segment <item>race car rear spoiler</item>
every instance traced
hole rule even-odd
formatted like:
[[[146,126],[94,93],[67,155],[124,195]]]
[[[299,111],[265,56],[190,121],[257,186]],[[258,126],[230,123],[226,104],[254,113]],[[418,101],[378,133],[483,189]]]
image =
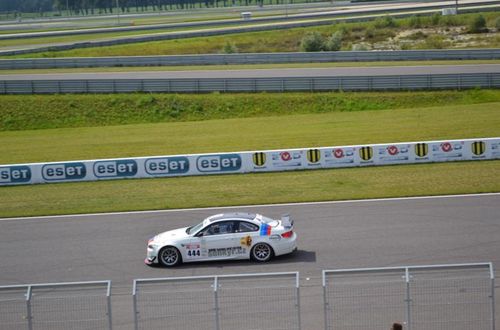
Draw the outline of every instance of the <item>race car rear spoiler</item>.
[[[290,215],[288,214],[284,214],[281,216],[281,220],[283,227],[284,227],[288,229],[293,227],[293,220],[290,219]]]

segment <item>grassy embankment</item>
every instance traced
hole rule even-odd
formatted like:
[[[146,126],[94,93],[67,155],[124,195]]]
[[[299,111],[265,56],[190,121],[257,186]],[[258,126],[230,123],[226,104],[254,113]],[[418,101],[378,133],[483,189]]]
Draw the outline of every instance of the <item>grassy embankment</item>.
[[[70,95],[48,96],[0,96],[0,117],[2,121],[0,164],[26,162],[203,152],[229,151],[387,142],[498,136],[500,124],[500,91],[473,90],[464,92],[374,93],[262,94],[156,95]],[[500,161],[454,163],[323,170],[281,173],[111,181],[104,182],[51,184],[0,188],[0,216],[15,216],[232,205],[442,194],[493,192],[500,190]]]
[[[369,49],[431,49],[454,48],[491,48],[500,47],[500,35],[497,31],[498,17],[497,12],[483,12],[489,33],[468,33],[468,25],[480,14],[463,14],[455,16],[442,16],[438,15],[406,18],[402,19],[389,19],[381,17],[373,21],[350,23],[340,23],[324,26],[297,28],[275,31],[269,31],[233,34],[229,35],[180,39],[129,44],[105,47],[94,47],[64,51],[46,52],[14,56],[20,58],[57,57],[119,56],[164,55],[220,53],[228,43],[235,46],[238,52],[244,53],[281,52],[290,52],[299,51],[302,38],[309,32],[318,32],[325,38],[338,31],[343,31],[342,50],[351,50],[354,45],[361,45]]]

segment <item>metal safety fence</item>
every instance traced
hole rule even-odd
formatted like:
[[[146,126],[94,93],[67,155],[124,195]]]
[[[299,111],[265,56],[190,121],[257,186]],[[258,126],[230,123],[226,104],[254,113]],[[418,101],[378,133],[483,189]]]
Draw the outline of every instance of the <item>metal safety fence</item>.
[[[417,61],[440,60],[491,60],[500,59],[500,49],[463,49],[459,50],[427,50],[361,51],[315,52],[267,53],[221,54],[150,56],[138,56],[59,58],[9,59],[0,59],[0,69],[6,70],[19,69],[79,68],[95,67],[164,66],[213,65],[262,64],[287,63],[310,63],[376,61],[408,61],[413,60]]]
[[[134,325],[136,330],[143,329],[214,329],[219,330],[244,328],[248,325],[255,329],[277,330],[282,329],[300,329],[299,273],[295,272],[287,273],[270,273],[214,276],[179,277],[152,279],[135,279],[133,286]]]
[[[325,329],[346,330],[387,330],[393,322],[402,323],[405,330],[427,330],[431,329],[442,330],[495,330],[495,289],[492,263],[477,264],[445,265],[341,270],[323,270],[323,280]]]
[[[454,8],[454,4],[450,3],[445,5],[441,4],[429,4],[422,6],[417,4],[417,7],[406,7],[384,8],[373,9],[368,12],[347,14],[343,11],[328,11],[316,13],[308,13],[285,17],[254,19],[250,22],[261,23],[265,24],[257,24],[207,29],[198,29],[179,31],[173,31],[162,33],[158,33],[119,37],[109,39],[85,41],[46,46],[41,46],[33,45],[22,49],[0,50],[0,56],[7,56],[52,51],[59,51],[83,48],[112,46],[133,43],[180,39],[185,38],[214,36],[238,33],[256,32],[273,30],[277,30],[324,25],[329,25],[337,21],[350,22],[356,22],[372,20],[383,15],[389,15],[396,18],[401,18],[413,16],[417,14],[428,15],[439,12],[446,8]],[[470,12],[497,10],[500,2],[496,0],[486,0],[479,3],[475,3],[461,4],[460,13]],[[272,25],[267,22],[276,21]]]
[[[7,330],[24,329],[31,330],[43,330],[72,329],[76,330],[93,329],[112,329],[111,300],[111,281],[100,281],[96,282],[82,282],[0,286],[0,330]]]
[[[489,88],[500,88],[500,72],[487,73],[428,74],[420,75],[347,76],[323,77],[294,77],[272,78],[210,78],[188,79],[100,79],[78,80],[6,80],[0,81],[0,94],[44,94],[67,93],[125,93],[136,92],[197,93],[222,92],[282,92],[305,91],[375,91],[398,90],[429,90],[452,89]]]

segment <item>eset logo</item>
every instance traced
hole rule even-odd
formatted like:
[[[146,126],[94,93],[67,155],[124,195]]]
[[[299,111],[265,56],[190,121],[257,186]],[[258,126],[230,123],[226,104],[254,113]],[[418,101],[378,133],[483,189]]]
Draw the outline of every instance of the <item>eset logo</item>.
[[[25,183],[31,181],[31,169],[27,166],[9,166],[7,167],[0,167],[0,183]]]
[[[187,157],[165,157],[161,158],[153,158],[145,160],[145,170],[148,174],[153,175],[170,175],[181,174],[185,173],[189,171],[189,161]]]
[[[44,180],[49,181],[74,180],[83,179],[87,173],[85,164],[78,162],[71,162],[73,163],[51,164],[47,164],[42,167],[42,176]]]
[[[94,175],[99,178],[114,177],[128,177],[136,175],[138,166],[136,160],[127,159],[122,160],[104,161],[95,162],[93,167]]]
[[[198,157],[196,162],[198,171],[203,172],[219,172],[236,171],[240,169],[242,164],[241,157],[237,154],[225,154],[223,155],[212,155],[202,156]]]

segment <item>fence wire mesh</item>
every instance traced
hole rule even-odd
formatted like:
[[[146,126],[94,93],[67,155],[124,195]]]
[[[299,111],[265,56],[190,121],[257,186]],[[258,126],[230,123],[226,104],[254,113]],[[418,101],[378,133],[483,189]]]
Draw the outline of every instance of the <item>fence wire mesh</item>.
[[[291,329],[300,329],[299,303],[297,279],[299,274],[293,273],[281,273],[277,274],[266,274],[232,275],[183,278],[171,278],[147,280],[136,280],[134,286],[134,304],[135,326],[136,330],[149,329],[206,329],[227,330],[244,328],[249,329],[266,329],[270,330]]]
[[[161,281],[136,281],[136,292],[134,296],[135,319],[136,329],[214,329],[215,316],[214,311],[214,291],[213,286],[214,282],[213,278],[200,278],[196,279],[184,279]]]
[[[323,272],[325,315],[325,329],[345,330],[364,329],[382,330],[387,329],[395,322],[401,323],[407,330],[426,330],[430,329],[443,330],[495,330],[493,270],[491,264],[471,264],[469,265],[453,265],[391,268],[327,271]]]
[[[298,318],[299,307],[297,297],[296,277],[292,274],[290,275],[280,275],[260,277],[222,277],[218,279],[218,299],[220,314],[220,330],[240,329],[244,327],[248,329],[267,329],[271,330],[288,329],[299,329]]]
[[[55,330],[62,329],[66,330],[111,329],[111,313],[109,296],[110,282],[81,282],[79,283],[67,283],[41,284],[11,287],[0,287],[0,329],[10,330],[17,329],[40,330]]]
[[[27,301],[26,297],[27,291],[27,287],[7,287],[3,288],[0,288],[0,330],[23,329],[28,329],[28,320]]]
[[[482,329],[491,329],[491,282],[488,269],[455,269],[457,270],[412,271],[410,279],[410,289],[412,320],[412,330],[424,330],[428,329],[445,330],[450,329],[459,330]]]
[[[379,329],[387,330],[390,323],[399,320],[404,320],[406,308],[404,303],[406,290],[404,269],[390,272],[378,273],[372,272],[368,273],[362,272],[340,274],[328,278],[325,288],[326,305],[325,309],[327,318],[328,329],[350,330],[360,329],[375,330]]]

